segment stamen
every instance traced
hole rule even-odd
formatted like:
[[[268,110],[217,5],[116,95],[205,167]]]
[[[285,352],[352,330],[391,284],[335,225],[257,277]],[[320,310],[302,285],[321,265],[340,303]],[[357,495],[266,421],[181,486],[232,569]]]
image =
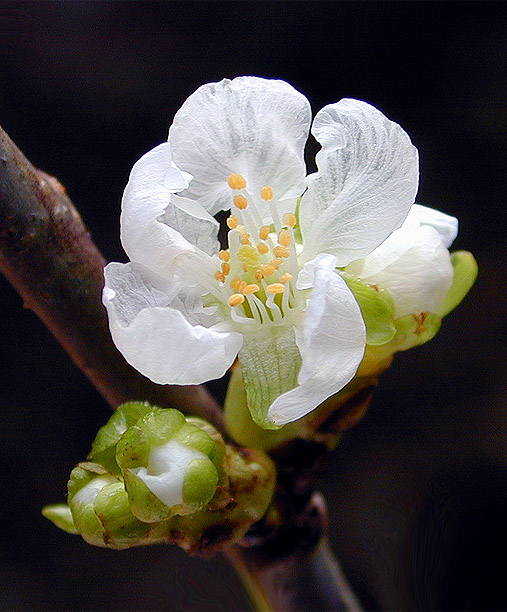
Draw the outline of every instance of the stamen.
[[[245,300],[245,299],[244,295],[240,294],[233,294],[228,298],[228,302],[229,306],[234,307],[241,305]]]
[[[236,190],[246,189],[246,181],[242,175],[235,173],[231,173],[227,178],[227,182],[230,188]]]
[[[286,258],[289,257],[290,253],[288,248],[284,246],[278,246],[273,249],[273,252],[277,258],[278,257]]]
[[[222,261],[227,262],[230,260],[230,254],[229,252],[224,250],[220,250],[218,253],[218,256]]]
[[[239,223],[239,219],[236,216],[232,215],[228,217],[226,221],[227,225],[230,229],[236,229]]]
[[[225,276],[227,276],[230,272],[230,268],[231,270],[230,264],[224,262],[221,267],[222,267],[222,271]]]
[[[224,283],[225,281],[225,275],[224,273],[220,271],[216,271],[214,275],[214,278],[218,281]]]
[[[254,293],[255,293],[260,290],[259,286],[256,284],[248,284],[243,288],[242,292],[244,295],[248,295]]]
[[[235,276],[230,282],[230,286],[231,288],[236,290],[237,291],[239,290],[239,286],[241,282],[241,281],[238,276]]]
[[[258,282],[261,282],[264,277],[262,273],[259,269],[255,274],[255,277]]]
[[[263,277],[267,277],[271,276],[275,273],[276,269],[274,265],[268,264],[262,264],[259,268],[259,272],[261,273]]]
[[[282,218],[283,222],[284,225],[292,228],[296,225],[297,221],[296,217],[293,213],[289,212],[284,214]]]
[[[277,269],[283,263],[283,259],[279,258],[274,258],[270,263],[270,265],[274,266]]]
[[[268,237],[270,231],[270,227],[268,225],[264,225],[260,228],[259,232],[259,236],[261,239],[262,240],[266,240]]]
[[[262,200],[267,201],[269,201],[273,199],[273,192],[271,187],[269,186],[264,186],[261,190],[261,196]]]
[[[263,244],[262,242],[257,245],[257,249],[260,254],[265,254],[269,251],[269,247],[264,243]]]
[[[250,234],[246,233],[245,233],[241,235],[241,244],[251,246],[250,238]]]
[[[270,293],[276,294],[285,292],[285,286],[281,283],[273,283],[269,285],[268,285],[266,289]]]
[[[282,274],[280,278],[281,283],[285,283],[290,281],[291,279],[292,281],[293,276],[291,273],[287,272],[283,274]]]
[[[243,210],[247,208],[248,204],[248,202],[244,195],[239,194],[234,196],[233,201],[236,207],[239,209]]]
[[[282,230],[281,230],[278,236],[278,241],[281,246],[285,247],[289,247],[291,243],[291,237],[288,231],[284,229]]]

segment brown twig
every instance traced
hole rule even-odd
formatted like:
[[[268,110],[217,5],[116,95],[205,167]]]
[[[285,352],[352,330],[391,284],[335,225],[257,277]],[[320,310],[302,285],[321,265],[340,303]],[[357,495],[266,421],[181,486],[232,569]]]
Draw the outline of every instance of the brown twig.
[[[0,270],[24,299],[24,305],[36,313],[113,408],[128,400],[146,400],[157,405],[174,407],[205,418],[223,432],[222,411],[204,387],[166,386],[154,384],[128,365],[113,343],[109,333],[106,314],[100,299],[103,282],[104,259],[92,241],[78,213],[58,181],[33,167],[0,127]]]

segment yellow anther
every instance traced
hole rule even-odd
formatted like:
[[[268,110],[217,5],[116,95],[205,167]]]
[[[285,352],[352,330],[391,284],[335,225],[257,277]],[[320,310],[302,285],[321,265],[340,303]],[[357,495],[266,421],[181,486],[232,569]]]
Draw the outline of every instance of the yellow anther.
[[[291,243],[291,236],[290,234],[287,230],[283,229],[279,232],[278,239],[278,241],[280,245],[284,247],[288,247]]]
[[[262,242],[257,245],[257,249],[260,254],[265,254],[269,251],[269,247],[264,243],[263,244]]]
[[[244,295],[248,295],[256,292],[260,290],[260,287],[256,284],[248,284],[243,288],[242,292]]]
[[[266,278],[273,275],[274,274],[276,270],[275,266],[274,266],[270,264],[264,264],[260,266],[259,270],[263,276],[264,277]]]
[[[223,272],[219,271],[217,271],[216,273],[215,271],[214,278],[218,281],[224,283],[225,281],[225,276]]]
[[[270,227],[267,225],[265,225],[261,227],[259,231],[259,236],[261,239],[262,240],[266,240],[268,237],[270,231]]]
[[[231,173],[227,178],[227,183],[231,189],[238,190],[245,189],[246,185],[246,181],[242,175],[235,173]]]
[[[251,246],[250,238],[250,234],[246,233],[245,233],[241,235],[241,244]]]
[[[236,255],[237,259],[242,263],[248,266],[254,267],[258,266],[260,260],[260,256],[258,251],[252,246],[247,244],[245,244],[239,248]]]
[[[241,294],[237,293],[232,295],[228,298],[228,302],[229,306],[234,307],[241,305],[245,300],[245,297]]]
[[[228,262],[230,259],[230,254],[229,252],[224,250],[220,250],[218,253],[218,255],[219,259],[225,262]]]
[[[221,267],[222,267],[222,271],[225,276],[227,276],[230,272],[230,270],[231,268],[229,263],[224,262]]]
[[[238,293],[244,293],[244,290],[247,285],[248,284],[244,281],[240,281],[238,284],[238,288],[237,289]]]
[[[243,210],[247,208],[248,204],[248,202],[244,195],[239,194],[234,196],[233,201],[236,207],[239,209]]]
[[[274,259],[269,263],[277,269],[283,263],[283,259],[277,258],[275,259]]]
[[[289,257],[290,253],[288,248],[284,246],[278,246],[273,249],[273,252],[277,258],[285,258]]]
[[[269,186],[264,186],[261,190],[261,196],[262,200],[267,201],[269,201],[273,199],[273,192],[271,187]]]
[[[290,213],[285,213],[282,218],[282,221],[284,225],[292,228],[296,225],[297,221],[296,217],[293,213],[289,212]]]
[[[283,274],[282,274],[280,278],[281,283],[285,283],[291,280],[292,280],[293,276],[291,273],[287,272]]]
[[[275,283],[268,285],[266,289],[270,293],[278,294],[279,293],[283,293],[285,290],[285,286],[281,283]]]
[[[262,274],[259,269],[255,274],[255,277],[258,282],[261,282],[263,278],[263,274]]]
[[[226,221],[227,225],[230,229],[234,229],[238,226],[239,220],[236,216],[232,215],[228,217]]]
[[[238,290],[239,286],[241,282],[239,278],[239,277],[235,276],[230,282],[230,287],[233,289]]]

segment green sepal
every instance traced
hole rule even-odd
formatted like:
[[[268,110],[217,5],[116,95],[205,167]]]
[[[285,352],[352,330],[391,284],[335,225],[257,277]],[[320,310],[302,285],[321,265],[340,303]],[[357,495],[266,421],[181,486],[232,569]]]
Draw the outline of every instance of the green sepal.
[[[145,523],[154,523],[165,520],[175,514],[178,510],[179,506],[168,507],[158,498],[134,472],[127,468],[123,472],[126,489],[131,510],[134,516],[141,521]]]
[[[137,422],[140,418],[153,410],[153,407],[146,402],[130,402],[120,405],[105,425],[99,429],[94,441],[88,458],[92,461],[102,465],[114,474],[119,474],[120,470],[115,458],[116,445],[125,431]]]
[[[232,370],[224,403],[224,416],[227,432],[239,444],[248,448],[267,450],[287,440],[305,436],[305,432],[301,430],[301,419],[275,430],[263,428],[255,423],[248,408],[247,396],[240,364],[237,364]]]
[[[125,548],[131,546],[136,543],[146,535],[151,527],[145,523],[140,522],[132,513],[129,503],[129,499],[122,482],[117,481],[104,486],[98,493],[93,506],[95,512],[103,526],[104,530],[105,543],[110,547],[119,548]]]
[[[208,459],[194,459],[189,465],[186,471],[182,489],[184,503],[194,512],[204,507],[213,497],[215,493],[219,478],[217,470],[214,464]]]
[[[94,507],[94,503],[100,489],[117,481],[111,474],[96,475],[90,472],[90,478],[71,498],[69,494],[69,505],[71,509],[74,524],[76,529],[83,538],[89,543],[98,546],[106,546],[107,539],[105,530],[103,525],[96,513]]]
[[[439,330],[441,325],[441,318],[436,314],[427,312],[423,312],[418,315],[410,315],[400,318],[395,321],[397,332],[393,342],[393,352],[403,351],[427,342],[433,338]]]
[[[359,279],[342,273],[343,278],[354,295],[360,307],[366,328],[366,344],[374,346],[380,346],[386,344],[392,340],[396,334],[396,327],[394,323],[394,304],[392,298],[387,290],[378,288],[377,286],[366,283]]]
[[[268,419],[268,411],[270,406],[279,396],[297,386],[297,378],[302,362],[299,350],[296,343],[294,329],[286,327],[269,326],[266,330],[250,335],[244,333],[244,342],[239,354],[239,359],[247,396],[248,408],[255,423],[265,429],[276,430],[281,428]]]
[[[68,533],[73,534],[79,534],[74,524],[70,507],[65,504],[54,504],[52,505],[48,505],[42,508],[42,515],[53,523],[59,528]]]
[[[445,298],[440,313],[443,318],[448,314],[462,301],[473,285],[477,277],[478,271],[477,262],[471,253],[466,251],[456,251],[451,254],[451,262],[454,269],[454,273],[452,285]]]
[[[224,475],[223,463],[225,454],[225,443],[220,433],[208,422],[198,417],[190,416],[186,418],[186,422],[197,427],[206,433],[214,442],[214,447],[213,451],[209,456],[217,471],[220,481]]]
[[[183,445],[201,452],[206,455],[207,455],[211,460],[215,451],[215,443],[207,433],[201,429],[193,425],[186,422],[174,436],[173,439]]]
[[[67,485],[68,495],[68,500],[71,501],[75,494],[92,480],[98,476],[96,475],[105,475],[109,473],[104,467],[98,464],[90,462],[82,462],[72,469]]]

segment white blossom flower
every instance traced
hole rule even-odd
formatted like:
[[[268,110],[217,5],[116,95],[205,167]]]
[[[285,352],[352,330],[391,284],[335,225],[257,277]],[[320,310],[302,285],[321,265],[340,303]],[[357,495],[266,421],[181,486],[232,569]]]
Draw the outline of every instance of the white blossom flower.
[[[366,283],[380,287],[388,291],[394,302],[394,318],[398,319],[407,315],[428,312],[440,315],[444,300],[453,282],[454,272],[448,248],[456,237],[458,230],[458,220],[437,210],[414,204],[402,226],[391,234],[386,240],[369,255],[352,263],[346,268],[346,272],[358,277]]]
[[[176,115],[167,141],[142,157],[134,166],[122,201],[121,240],[132,263],[107,265],[104,298],[114,342],[133,366],[157,383],[197,384],[223,375],[239,354],[250,410],[257,423],[270,429],[301,418],[353,378],[364,354],[365,328],[355,297],[336,270],[367,256],[401,226],[414,201],[418,182],[418,153],[405,132],[373,107],[361,101],[345,99],[325,107],[316,115],[311,131],[322,147],[317,156],[318,171],[306,177],[303,153],[311,119],[309,102],[286,82],[249,77],[243,77],[202,86],[188,98]],[[218,224],[211,215],[230,209],[226,250],[219,250]]]

